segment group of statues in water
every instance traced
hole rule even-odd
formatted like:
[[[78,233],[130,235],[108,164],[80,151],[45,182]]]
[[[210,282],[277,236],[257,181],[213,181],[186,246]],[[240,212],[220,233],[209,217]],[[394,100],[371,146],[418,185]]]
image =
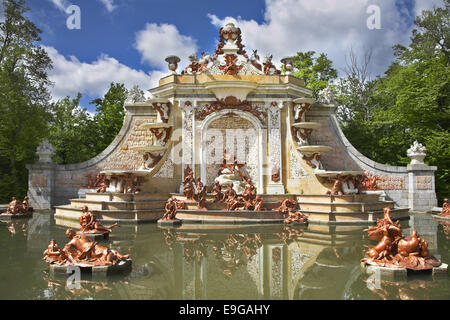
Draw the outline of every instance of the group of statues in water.
[[[23,201],[19,201],[14,197],[12,197],[12,201],[8,204],[7,211],[2,213],[2,214],[7,215],[26,215],[30,214],[33,210],[33,209],[29,204],[29,198],[30,197],[26,196]]]
[[[70,241],[61,249],[53,238],[44,253],[43,260],[51,264],[70,266],[88,267],[99,266],[112,266],[123,260],[129,259],[130,255],[122,255],[116,250],[110,249],[92,240],[88,235],[93,234],[100,234],[111,233],[113,228],[119,225],[116,224],[108,227],[103,226],[95,217],[93,213],[89,211],[87,206],[83,206],[82,210],[82,214],[79,219],[81,229],[77,232],[69,228],[65,234]]]
[[[278,201],[279,206],[273,210],[278,212],[285,216],[284,222],[288,224],[295,223],[304,223],[308,221],[308,217],[304,214],[296,209],[298,209],[298,202],[294,200],[288,199],[284,199],[286,200],[282,200]]]
[[[415,270],[425,270],[440,266],[441,262],[437,259],[429,254],[428,245],[427,241],[419,237],[417,231],[413,229],[410,236],[403,237],[401,227],[398,221],[394,223],[391,218],[389,208],[384,208],[384,218],[378,220],[377,225],[366,230],[370,239],[380,242],[376,246],[367,251],[368,257],[361,259],[365,264],[386,267],[392,267],[405,268]]]
[[[445,198],[444,201],[441,212],[437,215],[440,217],[450,217],[450,204],[448,202],[448,198]]]

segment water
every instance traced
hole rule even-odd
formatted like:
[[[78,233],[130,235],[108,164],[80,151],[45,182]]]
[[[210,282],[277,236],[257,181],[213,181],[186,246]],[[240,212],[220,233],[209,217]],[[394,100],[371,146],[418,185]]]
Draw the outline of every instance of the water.
[[[117,250],[123,254],[131,254],[133,261],[133,269],[130,275],[111,277],[104,281],[82,280],[80,289],[68,290],[65,278],[52,278],[48,271],[48,264],[42,261],[42,254],[53,237],[61,248],[67,241],[64,234],[67,227],[56,225],[51,214],[35,213],[32,219],[0,224],[0,299],[295,299],[450,299],[450,278],[435,280],[429,275],[414,276],[406,283],[381,282],[377,285],[370,281],[361,271],[359,263],[366,245],[373,245],[363,231],[363,227],[353,226],[332,227],[319,225],[311,225],[307,227],[287,227],[282,225],[229,227],[219,226],[185,225],[178,229],[166,230],[160,229],[154,224],[146,224],[116,228],[108,241],[101,243]],[[416,228],[421,236],[428,241],[431,253],[445,262],[450,263],[450,233],[428,215],[413,215],[410,220],[402,223],[404,234],[409,234],[411,227]]]

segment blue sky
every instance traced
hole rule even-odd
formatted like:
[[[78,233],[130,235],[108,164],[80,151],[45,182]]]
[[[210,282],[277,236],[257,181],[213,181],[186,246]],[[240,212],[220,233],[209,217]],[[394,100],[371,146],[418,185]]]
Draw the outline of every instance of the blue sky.
[[[164,0],[28,0],[27,4],[31,9],[28,15],[43,31],[41,44],[46,48],[55,65],[49,76],[55,83],[52,93],[55,99],[83,92],[82,106],[93,112],[94,108],[89,102],[105,93],[111,81],[124,82],[128,88],[136,84],[146,91],[155,85],[160,77],[168,72],[164,57],[170,54],[176,54],[182,58],[180,69],[188,62],[187,58],[192,52],[213,51],[217,43],[219,27],[230,20],[242,28],[244,44],[250,49],[257,49],[261,56],[269,53],[274,55],[274,61],[278,63],[280,58],[301,51],[311,50],[327,53],[341,74],[345,64],[345,58],[351,48],[359,55],[369,49],[374,52],[371,67],[373,76],[383,73],[392,60],[392,46],[398,43],[408,44],[413,18],[423,9],[430,9],[434,5],[441,5],[441,0],[241,0],[215,1],[198,0],[186,1]],[[81,10],[81,30],[70,30],[65,26],[68,15],[64,9],[72,4],[79,6]],[[370,29],[366,26],[369,15],[366,11],[371,4],[380,7],[381,29]]]

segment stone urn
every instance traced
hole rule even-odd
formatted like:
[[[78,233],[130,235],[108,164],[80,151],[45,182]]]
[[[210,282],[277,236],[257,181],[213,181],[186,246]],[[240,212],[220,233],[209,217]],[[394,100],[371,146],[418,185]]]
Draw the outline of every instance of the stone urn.
[[[294,70],[293,64],[295,60],[295,57],[286,57],[280,60],[284,67],[284,68],[286,75],[292,75],[293,73],[293,68]]]
[[[51,144],[46,140],[45,140],[41,142],[37,148],[36,154],[39,156],[39,162],[42,163],[51,163],[53,162],[51,158],[53,155],[55,151],[55,149],[52,144]]]
[[[168,69],[172,72],[170,73],[175,74],[178,67],[178,63],[180,62],[180,58],[179,57],[174,55],[169,55],[171,56],[166,57],[165,61],[168,63]]]
[[[412,159],[411,160],[410,165],[416,164],[424,164],[424,159],[426,155],[426,148],[416,140],[407,151],[407,156]]]
[[[230,43],[234,42],[237,38],[239,34],[239,29],[232,23],[227,23],[222,29],[222,33],[225,40],[229,43]]]

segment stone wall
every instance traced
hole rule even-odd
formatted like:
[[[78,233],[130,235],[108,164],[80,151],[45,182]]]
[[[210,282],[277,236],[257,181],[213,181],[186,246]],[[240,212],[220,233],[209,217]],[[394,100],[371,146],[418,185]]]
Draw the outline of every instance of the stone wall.
[[[78,198],[78,192],[80,188],[84,188],[88,183],[87,174],[95,179],[95,175],[104,170],[138,170],[143,162],[142,155],[129,148],[140,141],[149,139],[149,131],[139,130],[138,126],[145,122],[155,122],[157,118],[156,111],[149,106],[143,105],[127,109],[127,115],[121,130],[117,136],[105,150],[95,157],[85,162],[67,165],[57,165],[53,163],[38,163],[27,166],[29,173],[29,188],[28,193],[31,205],[37,209],[49,209],[57,205],[68,204],[69,199]],[[176,169],[173,160],[173,152],[168,151],[155,167],[155,172],[151,172],[157,177],[157,184],[154,178],[148,178],[144,183],[146,191],[152,192],[178,192],[181,171]]]
[[[310,139],[310,144],[326,145],[330,146],[334,149],[322,157],[322,163],[327,170],[362,170],[379,178],[378,185],[386,194],[386,200],[390,200],[395,201],[396,205],[400,207],[408,207],[414,211],[426,211],[430,210],[437,205],[437,201],[435,191],[435,183],[434,172],[438,167],[422,165],[409,165],[405,167],[384,165],[376,162],[366,157],[356,150],[347,139],[340,128],[334,111],[334,107],[328,106],[315,105],[306,115],[308,121],[320,122],[323,126],[319,129],[312,132]]]

